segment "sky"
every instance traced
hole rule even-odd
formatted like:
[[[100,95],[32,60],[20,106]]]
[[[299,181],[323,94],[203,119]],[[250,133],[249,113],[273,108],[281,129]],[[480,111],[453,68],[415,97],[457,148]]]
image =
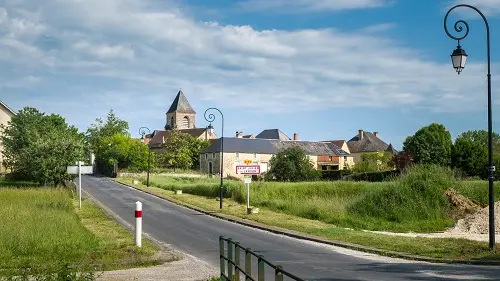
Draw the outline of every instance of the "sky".
[[[380,138],[400,149],[405,138],[423,126],[436,122],[446,126],[453,138],[466,130],[487,129],[486,31],[484,23],[475,11],[460,7],[449,14],[448,27],[454,35],[453,24],[460,19],[466,20],[470,28],[469,36],[460,42],[469,56],[466,67],[459,76],[452,67],[450,55],[458,44],[444,32],[443,21],[447,10],[459,2],[452,0],[97,0],[0,0],[0,99],[16,111],[26,106],[34,107],[48,114],[55,112],[83,131],[99,117],[104,117],[112,108],[118,117],[128,121],[132,136],[138,137],[140,126],[161,130],[166,122],[165,114],[178,91],[182,90],[197,113],[196,127],[208,126],[203,114],[208,107],[217,107],[224,115],[224,136],[231,137],[238,131],[248,134],[257,134],[265,129],[279,128],[290,136],[297,132],[301,140],[351,139],[360,129],[379,132]],[[474,5],[485,13],[491,28],[493,116],[494,131],[500,131],[500,66],[500,29],[500,0],[462,0],[461,3]],[[217,114],[214,124],[216,133],[221,136],[221,118]]]

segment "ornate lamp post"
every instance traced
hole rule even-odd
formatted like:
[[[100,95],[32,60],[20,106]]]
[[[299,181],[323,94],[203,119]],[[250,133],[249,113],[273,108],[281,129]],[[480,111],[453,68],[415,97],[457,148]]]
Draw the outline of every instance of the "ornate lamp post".
[[[150,181],[150,160],[151,152],[149,144],[148,145],[148,160],[147,177],[147,187],[149,187]],[[149,129],[150,128],[145,127],[141,127],[139,130],[139,134],[141,135],[141,140],[144,140],[146,133],[146,131],[149,135],[151,133]]]
[[[205,111],[204,116],[205,120],[210,123],[208,127],[206,128],[212,130],[213,128],[212,123],[215,119],[215,115],[213,113],[207,114],[210,110],[214,110],[219,112],[221,116],[222,131],[221,136],[221,147],[220,168],[220,194],[219,192],[220,209],[222,209],[223,203],[223,183],[224,153],[224,118],[223,114],[219,109],[215,108],[209,108]]]
[[[493,161],[492,136],[492,119],[491,86],[491,76],[490,41],[490,33],[488,21],[482,12],[473,6],[465,4],[460,4],[451,8],[446,14],[444,20],[444,28],[447,35],[458,42],[457,49],[453,51],[451,58],[453,66],[459,75],[464,68],[467,57],[467,55],[460,45],[460,41],[466,38],[469,33],[469,26],[467,22],[463,20],[459,20],[454,24],[454,28],[457,33],[464,32],[462,36],[454,36],[448,31],[447,24],[447,19],[451,11],[459,7],[464,7],[472,9],[480,15],[484,21],[486,29],[487,61],[487,78],[488,88],[487,92],[488,106],[488,171],[489,193],[489,245],[490,249],[495,249],[495,232],[494,209],[494,175],[495,167]]]

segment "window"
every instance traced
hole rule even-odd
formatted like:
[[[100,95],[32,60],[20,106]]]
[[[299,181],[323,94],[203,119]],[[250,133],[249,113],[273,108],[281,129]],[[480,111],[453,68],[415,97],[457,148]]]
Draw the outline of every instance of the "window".
[[[212,162],[208,162],[208,172],[209,174],[213,174],[213,163]]]
[[[189,128],[189,117],[185,116],[182,121],[182,128]]]
[[[208,159],[208,153],[205,154],[205,159]]]
[[[174,117],[171,117],[170,122],[170,126],[173,128],[175,124],[175,120]]]
[[[330,162],[333,160],[332,156],[329,156],[328,158]]]
[[[344,156],[344,161],[347,161],[347,156]]]
[[[212,158],[215,158],[215,153],[212,153]]]

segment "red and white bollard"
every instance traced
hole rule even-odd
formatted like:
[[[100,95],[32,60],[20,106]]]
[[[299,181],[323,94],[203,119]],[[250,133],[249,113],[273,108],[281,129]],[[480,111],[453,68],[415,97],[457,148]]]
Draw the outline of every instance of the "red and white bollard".
[[[139,201],[137,201],[136,204],[135,213],[136,223],[135,236],[135,240],[136,246],[141,247],[142,243],[142,236],[141,238],[142,232],[142,203]]]

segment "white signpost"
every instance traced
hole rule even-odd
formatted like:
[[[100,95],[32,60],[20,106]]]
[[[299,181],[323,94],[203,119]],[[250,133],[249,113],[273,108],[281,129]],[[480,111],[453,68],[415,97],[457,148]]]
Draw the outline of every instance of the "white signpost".
[[[81,175],[84,174],[92,174],[93,172],[93,166],[82,166],[84,163],[82,161],[78,161],[75,166],[67,166],[67,173],[70,174],[77,174],[79,179],[78,178],[79,185],[78,183],[79,191],[78,189],[79,197],[79,208],[81,208]]]
[[[247,213],[249,214],[258,212],[258,208],[251,208],[250,205],[250,184],[252,180],[252,175],[259,175],[260,173],[260,165],[237,165],[236,168],[236,173],[239,174],[243,174],[244,176],[244,182],[246,186],[247,190]],[[249,163],[251,161],[245,161],[245,163]]]

